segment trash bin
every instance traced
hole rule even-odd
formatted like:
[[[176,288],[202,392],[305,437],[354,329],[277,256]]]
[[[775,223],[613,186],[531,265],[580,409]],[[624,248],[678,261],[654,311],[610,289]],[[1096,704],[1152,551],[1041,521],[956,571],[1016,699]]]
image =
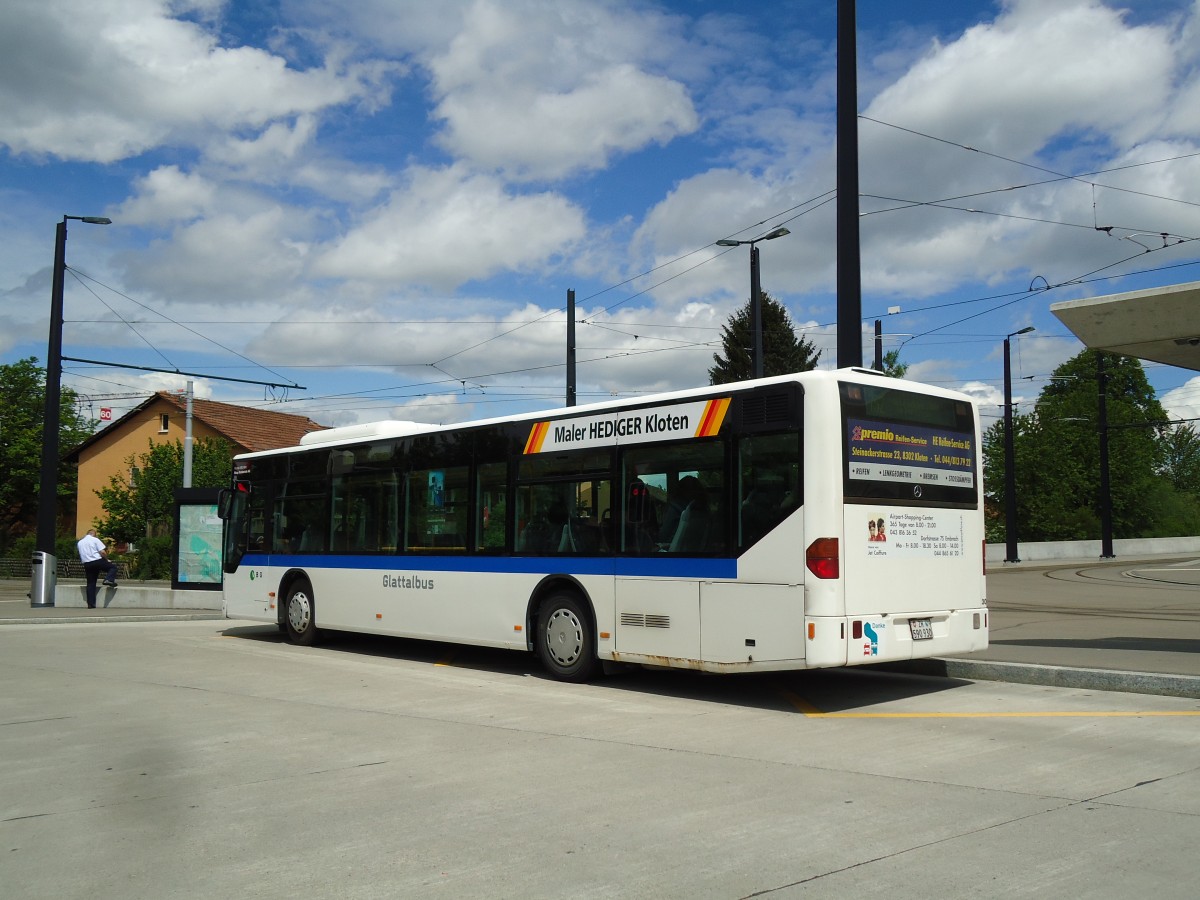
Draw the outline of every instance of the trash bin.
[[[29,595],[32,608],[55,606],[55,595],[57,579],[57,559],[53,554],[43,551],[34,551],[31,561],[31,590]]]

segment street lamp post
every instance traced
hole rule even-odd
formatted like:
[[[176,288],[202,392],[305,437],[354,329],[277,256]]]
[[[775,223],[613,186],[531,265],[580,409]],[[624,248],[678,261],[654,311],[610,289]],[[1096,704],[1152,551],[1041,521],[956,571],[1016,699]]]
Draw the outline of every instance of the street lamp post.
[[[1036,329],[1032,326],[1028,326],[1006,336],[1003,343],[1003,366],[1005,411],[1004,415],[1005,447],[1005,502],[1006,562],[1019,562],[1018,549],[1017,516],[1015,474],[1015,448],[1012,411],[1012,395],[1010,349],[1010,339],[1014,336],[1029,333]]]
[[[790,234],[789,229],[781,226],[755,239],[742,241],[729,239],[718,240],[715,245],[725,247],[750,246],[751,288],[752,369],[752,378],[763,378],[762,311],[758,243],[762,241],[771,240]]]
[[[36,548],[42,555],[43,574],[42,583],[50,585],[50,596],[39,596],[36,586],[31,593],[31,604],[35,606],[53,606],[53,580],[50,576],[50,569],[56,565],[55,548],[57,513],[57,477],[58,471],[61,382],[61,361],[64,300],[65,250],[68,220],[76,220],[89,224],[111,225],[110,218],[65,215],[57,226],[52,281],[52,292],[45,386],[45,395]]]
[[[1107,389],[1108,379],[1103,352],[1097,352],[1098,382],[1098,416],[1100,483],[1101,541],[1101,558],[1114,558],[1112,514],[1109,449],[1109,431],[1107,413]]]

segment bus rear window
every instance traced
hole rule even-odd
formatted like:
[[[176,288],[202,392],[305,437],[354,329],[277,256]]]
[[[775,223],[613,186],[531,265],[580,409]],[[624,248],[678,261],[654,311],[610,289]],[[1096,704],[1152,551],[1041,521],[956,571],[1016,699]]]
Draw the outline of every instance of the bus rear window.
[[[842,383],[841,390],[845,481],[844,494],[847,502],[876,502],[880,500],[922,505],[945,505],[974,508],[978,505],[979,469],[974,410],[970,402],[916,393],[886,386]]]

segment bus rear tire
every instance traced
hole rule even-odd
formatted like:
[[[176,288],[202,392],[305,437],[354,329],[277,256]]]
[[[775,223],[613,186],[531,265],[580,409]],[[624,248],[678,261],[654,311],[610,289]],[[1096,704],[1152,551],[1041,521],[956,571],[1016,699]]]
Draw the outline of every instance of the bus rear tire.
[[[594,676],[599,667],[594,631],[585,605],[577,595],[564,592],[553,595],[541,604],[538,617],[536,648],[543,665],[552,676],[559,680],[576,683],[585,682]]]
[[[301,580],[294,583],[288,591],[284,609],[284,623],[289,641],[297,645],[310,646],[315,642],[316,634],[314,600],[311,585],[306,581]]]

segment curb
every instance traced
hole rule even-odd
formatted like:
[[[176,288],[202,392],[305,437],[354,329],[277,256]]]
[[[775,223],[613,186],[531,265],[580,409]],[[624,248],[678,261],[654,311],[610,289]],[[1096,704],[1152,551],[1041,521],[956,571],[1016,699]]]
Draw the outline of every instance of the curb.
[[[884,664],[877,668],[903,673],[974,680],[983,680],[1071,688],[1147,694],[1200,699],[1200,676],[1133,672],[1129,671],[1079,668],[1007,662],[933,658]]]
[[[0,618],[0,628],[5,625],[88,624],[171,621],[193,621],[222,620],[226,617],[220,613],[196,613],[194,614],[155,614],[139,615],[135,614],[102,616],[87,615],[52,617],[20,618]]]

